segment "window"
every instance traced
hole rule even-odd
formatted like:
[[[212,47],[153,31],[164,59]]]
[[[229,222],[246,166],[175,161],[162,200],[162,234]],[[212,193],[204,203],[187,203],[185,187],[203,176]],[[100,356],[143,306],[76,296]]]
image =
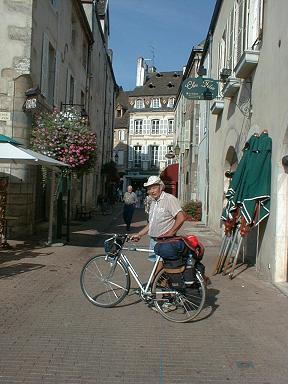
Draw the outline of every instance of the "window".
[[[53,106],[54,104],[55,87],[56,67],[56,51],[50,42],[48,36],[45,32],[43,33],[42,50],[41,76],[41,93],[45,96],[48,103]],[[58,67],[59,65],[59,56],[58,58]],[[59,67],[58,72],[59,74]]]
[[[77,33],[76,28],[76,19],[74,15],[72,13],[71,22],[71,43],[74,48],[76,44]]]
[[[134,123],[134,134],[137,135],[142,135],[143,133],[142,134],[143,130],[143,120],[135,120]]]
[[[74,102],[74,78],[71,74],[70,76],[70,78],[69,82],[70,80],[69,95],[69,104],[73,104]]]
[[[49,43],[48,63],[48,87],[47,100],[50,105],[54,105],[54,96],[55,78],[55,74],[56,56],[56,52],[52,45]]]
[[[170,153],[168,152],[172,153],[172,152],[174,153],[173,149],[173,145],[168,145],[167,148],[167,153]],[[173,163],[173,158],[169,159],[171,158],[166,158],[166,166],[167,166]]]
[[[174,132],[174,119],[168,119],[168,134],[173,134]]]
[[[120,118],[123,116],[123,112],[121,107],[119,107],[121,106],[117,107],[115,115],[115,117]]]
[[[121,141],[125,141],[125,130],[119,130],[118,133],[118,140]]]
[[[142,147],[138,145],[133,147],[134,151],[134,167],[139,168],[141,167],[141,151]]]
[[[137,99],[135,104],[135,108],[138,109],[140,109],[144,108],[144,103],[143,99]]]
[[[87,61],[88,47],[87,43],[85,39],[83,39],[82,48],[82,64],[85,69],[86,69],[87,65]]]
[[[154,108],[159,108],[161,107],[160,103],[160,99],[158,98],[154,98],[156,99],[152,99],[151,107]]]
[[[151,121],[152,125],[152,128],[151,133],[154,134],[159,135],[160,131],[159,133],[160,127],[159,129],[160,125],[160,120],[157,119],[156,121],[156,119]]]
[[[226,46],[226,29],[223,33],[221,41],[218,46],[218,75],[220,79],[220,73],[222,69],[226,67],[226,53],[227,55]]]
[[[169,98],[168,102],[167,107],[173,108],[175,102],[175,98]]]
[[[80,100],[81,106],[81,108],[84,108],[85,106],[85,94],[82,90],[81,93],[80,99],[81,101]]]
[[[151,167],[156,167],[158,166],[159,154],[159,147],[155,145],[151,146]]]

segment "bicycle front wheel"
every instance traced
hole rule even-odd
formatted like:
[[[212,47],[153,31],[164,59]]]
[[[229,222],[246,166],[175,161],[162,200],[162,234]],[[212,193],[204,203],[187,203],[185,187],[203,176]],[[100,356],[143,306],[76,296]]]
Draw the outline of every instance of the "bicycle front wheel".
[[[190,286],[188,286],[180,290],[173,288],[169,278],[169,274],[163,269],[156,276],[152,286],[152,293],[154,297],[154,305],[161,315],[168,320],[175,322],[182,323],[188,322],[195,318],[200,312],[205,304],[206,294],[206,287],[203,278],[199,272],[197,272],[195,282]]]
[[[130,288],[130,277],[128,269],[121,259],[117,258],[113,258],[106,255],[99,255],[90,259],[84,266],[81,272],[80,281],[82,291],[86,298],[94,305],[102,307],[113,307],[120,303],[128,293]]]

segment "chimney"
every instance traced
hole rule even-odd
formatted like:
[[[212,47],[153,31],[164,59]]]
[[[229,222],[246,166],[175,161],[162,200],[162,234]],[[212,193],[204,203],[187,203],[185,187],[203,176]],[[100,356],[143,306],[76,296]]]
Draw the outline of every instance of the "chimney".
[[[136,79],[136,87],[144,85],[146,78],[148,67],[143,58],[141,57],[140,56],[137,60]]]

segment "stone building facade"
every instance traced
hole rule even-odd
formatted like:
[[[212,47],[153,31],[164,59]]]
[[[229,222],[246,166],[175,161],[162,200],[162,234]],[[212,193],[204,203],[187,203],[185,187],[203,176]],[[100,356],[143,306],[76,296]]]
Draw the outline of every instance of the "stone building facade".
[[[288,5],[285,0],[275,2],[259,0],[217,0],[204,47],[202,63],[207,69],[207,76],[219,81],[219,94],[217,98],[209,102],[209,114],[200,116],[200,125],[207,126],[209,134],[209,201],[208,224],[217,231],[221,232],[220,219],[229,182],[225,176],[225,170],[234,171],[242,158],[245,142],[254,134],[260,134],[266,129],[272,140],[272,170],[270,215],[267,221],[263,222],[250,233],[246,245],[246,255],[256,264],[256,275],[279,284],[282,288],[287,287],[288,273],[288,238],[287,227],[288,219],[287,202],[288,180],[286,170],[282,164],[282,157],[288,153],[287,139],[288,135],[287,120],[288,112],[285,94],[288,82],[286,67],[287,58],[287,25],[285,17]]]
[[[106,16],[102,25],[97,10],[97,2],[85,2],[85,10],[80,0],[24,0],[20,1],[4,0],[0,4],[3,21],[0,28],[1,51],[5,51],[0,60],[0,81],[1,85],[0,106],[0,133],[13,137],[25,146],[29,146],[34,112],[39,111],[51,111],[55,108],[62,110],[71,107],[85,109],[89,115],[90,129],[96,133],[99,148],[96,168],[92,173],[75,182],[72,194],[73,204],[94,205],[101,186],[101,169],[103,164],[112,158],[114,104],[116,85],[109,53],[107,49],[107,27],[103,33],[102,26],[109,21]],[[21,165],[8,165],[1,168],[1,172],[9,176],[8,213],[17,218],[10,226],[10,236],[25,232],[32,233],[36,222],[45,219],[45,202],[48,196],[42,196],[40,168]],[[27,90],[35,94],[37,101],[34,105],[27,103]],[[102,18],[108,8],[108,2],[100,2]]]
[[[179,165],[179,178],[178,197],[183,204],[193,200],[199,199],[198,192],[198,163],[199,141],[199,124],[200,104],[200,100],[190,100],[184,97],[180,88],[176,101],[175,112],[175,141],[176,145],[174,149],[177,148],[177,154]],[[203,49],[203,46],[199,46],[192,49],[190,57],[184,71],[183,77],[183,81],[188,78],[193,78],[198,76],[199,65]]]

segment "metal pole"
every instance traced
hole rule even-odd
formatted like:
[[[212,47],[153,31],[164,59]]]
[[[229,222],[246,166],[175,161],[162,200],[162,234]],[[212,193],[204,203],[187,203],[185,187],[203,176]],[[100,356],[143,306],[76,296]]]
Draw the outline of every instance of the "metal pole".
[[[66,230],[66,238],[67,244],[70,240],[70,207],[71,189],[71,176],[69,173],[66,178],[67,186],[67,213]]]
[[[53,222],[54,204],[55,185],[56,177],[55,172],[56,171],[52,170],[51,179],[50,198],[49,217],[49,221],[48,240],[47,242],[49,246],[50,245],[52,244],[53,232]]]

